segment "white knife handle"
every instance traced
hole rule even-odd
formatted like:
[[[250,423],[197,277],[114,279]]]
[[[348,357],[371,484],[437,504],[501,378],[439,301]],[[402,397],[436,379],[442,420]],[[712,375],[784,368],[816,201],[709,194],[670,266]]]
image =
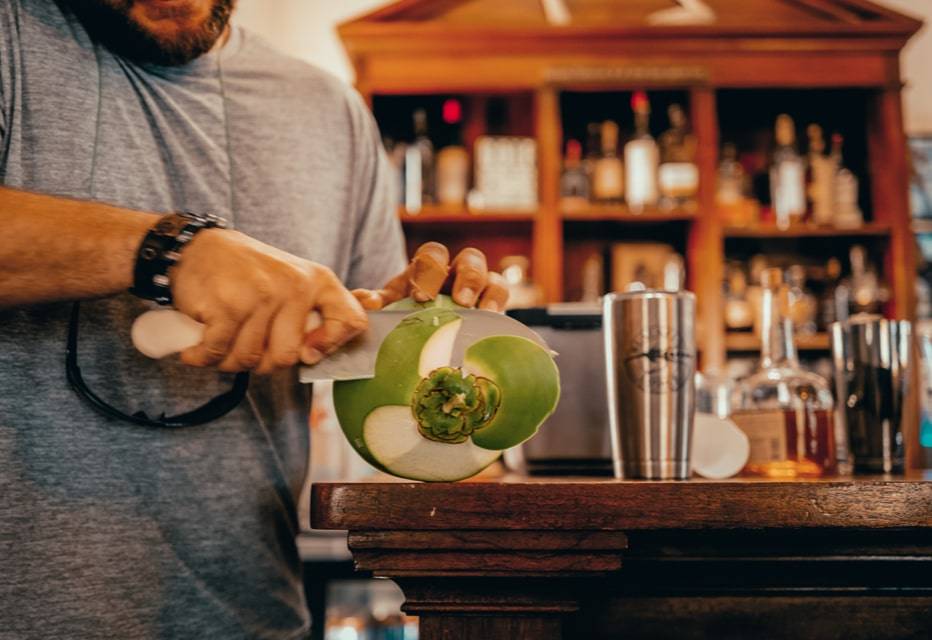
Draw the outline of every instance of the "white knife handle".
[[[160,359],[200,344],[203,339],[205,325],[176,310],[170,309],[159,309],[145,312],[136,319],[132,327],[131,336],[134,346],[143,354],[151,358]],[[304,332],[310,332],[322,323],[321,315],[316,311],[312,311],[308,317]]]

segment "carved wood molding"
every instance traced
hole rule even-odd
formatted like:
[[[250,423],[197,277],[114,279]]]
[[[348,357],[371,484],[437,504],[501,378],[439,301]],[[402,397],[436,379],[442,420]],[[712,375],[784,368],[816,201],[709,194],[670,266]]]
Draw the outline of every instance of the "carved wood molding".
[[[621,551],[627,548],[627,536],[621,532],[589,531],[534,531],[473,530],[469,531],[396,531],[350,532],[348,540],[357,568],[387,577],[422,576],[516,576],[533,577],[555,574],[579,576],[617,571],[622,567]]]

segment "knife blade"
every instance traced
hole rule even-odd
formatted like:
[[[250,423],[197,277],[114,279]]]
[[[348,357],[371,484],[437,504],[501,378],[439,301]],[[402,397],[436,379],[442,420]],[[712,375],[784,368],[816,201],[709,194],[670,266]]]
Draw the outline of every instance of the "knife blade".
[[[372,378],[375,374],[376,357],[383,340],[402,320],[413,312],[409,310],[399,311],[374,311],[368,313],[369,325],[367,331],[345,345],[341,349],[313,366],[302,366],[300,370],[300,381],[304,383],[326,380],[348,380]],[[485,337],[504,335],[523,337],[549,350],[544,340],[535,332],[520,322],[503,314],[475,309],[452,309],[464,320],[455,339],[451,355],[451,366],[457,367],[462,365],[466,350],[475,342]]]
[[[384,339],[402,319],[415,312],[410,310],[368,311],[368,329],[314,366],[301,366],[299,378],[301,382],[374,378],[376,357]],[[139,316],[134,323],[131,334],[134,345],[143,354],[156,359],[168,356],[200,343],[203,337],[204,325],[177,310],[160,309],[146,312]],[[498,335],[510,335],[526,338],[545,348],[550,349],[538,334],[520,322],[503,314],[474,309],[454,309],[455,313],[464,319],[455,341],[451,357],[451,366],[461,366],[467,348],[481,338]],[[321,323],[319,315],[315,311],[308,318],[308,330]]]

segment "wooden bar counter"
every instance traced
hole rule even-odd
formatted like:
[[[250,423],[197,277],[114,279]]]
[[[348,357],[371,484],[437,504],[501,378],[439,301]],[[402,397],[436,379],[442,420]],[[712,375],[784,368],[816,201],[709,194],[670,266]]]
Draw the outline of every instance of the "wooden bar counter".
[[[321,529],[346,529],[357,568],[396,580],[406,595],[405,611],[420,616],[422,640],[661,638],[843,638],[847,639],[932,638],[932,474],[895,477],[838,478],[818,481],[696,480],[677,482],[506,478],[492,481],[430,484],[400,482],[316,484],[312,490],[312,526]]]

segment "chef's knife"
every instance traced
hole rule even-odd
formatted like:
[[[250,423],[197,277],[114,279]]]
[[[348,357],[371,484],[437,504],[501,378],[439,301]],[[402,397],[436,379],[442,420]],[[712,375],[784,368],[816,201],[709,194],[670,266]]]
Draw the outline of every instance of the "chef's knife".
[[[300,382],[311,382],[319,380],[348,380],[374,377],[376,357],[383,340],[413,310],[382,311],[368,312],[368,327],[366,331],[315,365],[301,367]],[[140,352],[152,358],[162,358],[201,343],[205,326],[176,310],[162,309],[147,312],[138,317],[132,328],[132,341]],[[538,334],[523,324],[503,314],[473,309],[450,309],[464,319],[452,348],[450,360],[452,366],[461,366],[466,348],[478,340],[488,336],[508,335],[526,338],[547,349],[547,345]],[[307,329],[311,330],[320,323],[320,316],[315,312],[309,316]]]

